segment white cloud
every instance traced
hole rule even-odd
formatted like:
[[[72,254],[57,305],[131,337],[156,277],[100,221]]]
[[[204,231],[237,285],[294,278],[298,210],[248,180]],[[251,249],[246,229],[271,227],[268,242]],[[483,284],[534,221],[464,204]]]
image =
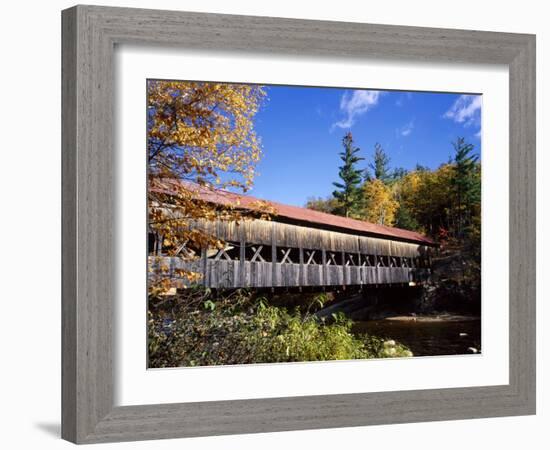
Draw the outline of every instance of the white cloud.
[[[378,104],[379,99],[384,93],[380,91],[364,90],[355,90],[351,92],[347,91],[343,94],[340,103],[340,110],[345,116],[343,119],[334,123],[332,127],[347,128],[352,127],[356,121],[357,117],[365,113]]]
[[[414,120],[411,120],[410,122],[406,124],[398,130],[398,132],[400,135],[405,137],[410,135],[412,132],[414,128]]]
[[[442,117],[450,119],[458,123],[462,123],[466,126],[475,125],[480,125],[481,115],[482,99],[480,95],[461,95],[454,103],[449,110]]]

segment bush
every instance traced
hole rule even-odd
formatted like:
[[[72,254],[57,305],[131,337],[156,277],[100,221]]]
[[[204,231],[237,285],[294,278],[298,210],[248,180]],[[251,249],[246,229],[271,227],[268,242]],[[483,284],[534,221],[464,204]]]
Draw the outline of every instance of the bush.
[[[214,298],[204,292],[192,291],[160,307],[151,304],[149,315],[149,367],[169,367],[223,365],[236,364],[360,359],[402,356],[413,356],[408,349],[392,341],[386,341],[370,336],[355,337],[351,332],[352,322],[343,315],[334,315],[330,321],[320,320],[311,315],[302,315],[297,308],[291,311],[285,308],[268,305],[263,298],[254,299],[246,291],[237,291],[229,296]]]

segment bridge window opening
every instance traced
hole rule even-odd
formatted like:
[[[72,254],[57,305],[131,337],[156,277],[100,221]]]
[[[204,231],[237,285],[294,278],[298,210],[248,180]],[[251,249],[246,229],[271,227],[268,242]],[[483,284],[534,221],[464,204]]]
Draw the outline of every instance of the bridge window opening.
[[[375,265],[375,255],[371,255],[363,254],[361,256],[361,266],[366,267],[374,267]]]
[[[329,265],[343,265],[343,261],[342,254],[341,252],[326,252],[326,264]]]
[[[256,262],[272,262],[272,255],[271,246],[251,244],[247,244],[245,251],[245,261]]]
[[[309,265],[318,265],[322,263],[322,254],[321,250],[315,250],[305,249],[303,250],[304,254],[304,264]]]
[[[158,241],[156,233],[150,232],[149,231],[147,240],[148,252],[150,254],[155,254],[157,250],[157,245]]]
[[[384,255],[378,255],[377,258],[377,266],[380,267],[390,267],[390,260],[388,256]]]
[[[358,254],[350,253],[345,253],[344,258],[344,265],[349,266],[358,266],[359,259],[359,255]]]
[[[226,242],[224,248],[220,249],[207,249],[207,258],[217,260],[238,261],[240,258],[240,244],[233,242]]]
[[[392,257],[389,257],[389,261],[390,267],[401,267],[401,259],[402,258],[390,256]]]
[[[300,251],[298,248],[284,247],[277,247],[277,262],[282,263],[298,264],[300,261]]]
[[[195,259],[200,258],[201,254],[201,249],[195,244],[187,240],[179,245],[174,251],[173,255],[177,256],[181,256],[187,259]]]

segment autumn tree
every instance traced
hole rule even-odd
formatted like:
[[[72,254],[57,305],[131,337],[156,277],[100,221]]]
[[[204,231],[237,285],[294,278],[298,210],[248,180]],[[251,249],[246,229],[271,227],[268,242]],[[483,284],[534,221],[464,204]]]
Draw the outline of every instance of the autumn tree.
[[[216,206],[201,199],[200,193],[222,189],[231,189],[246,192],[252,185],[255,174],[255,168],[261,156],[260,144],[253,127],[253,118],[260,106],[265,94],[262,88],[254,85],[199,82],[166,81],[154,80],[147,83],[147,135],[149,227],[151,232],[160,237],[163,249],[170,254],[180,254],[181,248],[192,249],[224,245],[217,239],[189,226],[194,219],[213,219],[238,220],[247,215],[248,211],[243,211],[236,205]]]
[[[361,217],[365,220],[383,225],[392,226],[395,220],[395,214],[399,205],[397,201],[394,199],[391,187],[385,184],[379,179],[373,179],[366,182],[363,187],[363,196],[364,206]]]
[[[357,163],[364,159],[356,154],[361,150],[354,146],[353,137],[350,131],[344,137],[342,141],[344,149],[339,155],[343,163],[339,168],[339,177],[341,181],[332,183],[338,189],[333,192],[333,196],[340,202],[341,208],[341,214],[348,217],[357,210],[360,200],[360,191],[359,187],[361,182],[361,170],[357,168]]]
[[[319,197],[311,197],[306,200],[305,208],[322,212],[330,214],[337,214],[339,210],[341,210],[342,206],[336,198],[332,197],[325,198]]]
[[[451,180],[453,173],[453,165],[444,164],[434,171],[428,169],[414,170],[405,175],[395,188],[400,200],[400,205],[405,208],[410,217],[417,227],[416,231],[422,232],[437,237],[440,229],[449,230],[452,226],[449,214],[452,196],[451,191]]]

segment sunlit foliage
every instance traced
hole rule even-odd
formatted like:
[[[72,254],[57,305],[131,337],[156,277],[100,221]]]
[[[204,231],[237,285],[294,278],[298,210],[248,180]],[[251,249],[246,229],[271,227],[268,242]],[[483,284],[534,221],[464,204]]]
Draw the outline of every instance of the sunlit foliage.
[[[256,166],[261,156],[260,142],[253,129],[253,119],[266,95],[263,89],[256,85],[152,80],[148,82],[147,115],[148,201],[150,231],[160,237],[163,251],[185,257],[190,255],[180,254],[182,247],[192,248],[219,247],[223,244],[214,237],[190,228],[189,223],[194,219],[220,219],[240,221],[254,214],[269,214],[262,209],[266,205],[259,204],[247,211],[240,208],[238,204],[215,205],[200,199],[206,193],[221,189],[228,189],[246,192],[253,184]],[[158,283],[151,288],[165,289],[169,283],[157,272]],[[189,273],[189,278],[194,279],[197,275]]]
[[[185,297],[171,299],[172,304],[161,309],[152,308],[149,313],[149,367],[201,366],[234,364],[337,360],[402,357],[414,356],[407,348],[393,341],[388,341],[370,336],[356,336],[351,332],[352,322],[342,314],[336,314],[327,322],[308,314],[304,315],[297,311],[271,305],[264,299],[251,297],[247,291],[236,291],[224,297],[219,295],[212,300],[207,290],[186,291]]]
[[[373,223],[390,226],[394,224],[396,211],[398,207],[398,203],[394,198],[391,188],[379,179],[372,179],[364,183],[363,190],[363,209],[360,218]]]
[[[318,197],[311,197],[307,199],[305,207],[313,210],[330,214],[337,214],[339,210],[341,210],[342,206],[339,200],[333,197],[324,198]]]

